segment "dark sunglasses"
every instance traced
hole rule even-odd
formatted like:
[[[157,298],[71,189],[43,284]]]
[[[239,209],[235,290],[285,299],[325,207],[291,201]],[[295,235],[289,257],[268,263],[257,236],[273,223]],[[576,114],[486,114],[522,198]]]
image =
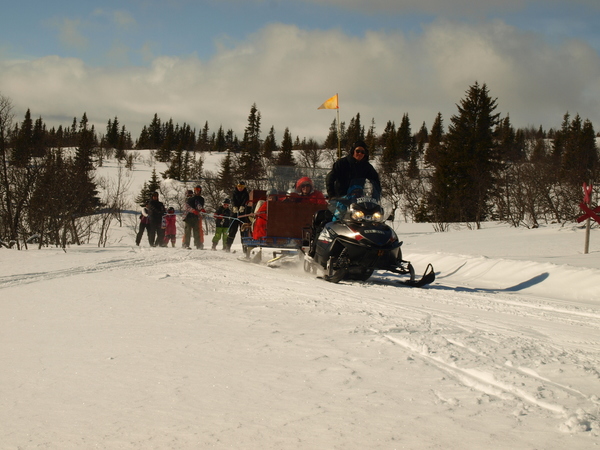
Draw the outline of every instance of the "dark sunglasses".
[[[355,150],[354,152],[357,154],[365,154],[365,151],[363,150]]]

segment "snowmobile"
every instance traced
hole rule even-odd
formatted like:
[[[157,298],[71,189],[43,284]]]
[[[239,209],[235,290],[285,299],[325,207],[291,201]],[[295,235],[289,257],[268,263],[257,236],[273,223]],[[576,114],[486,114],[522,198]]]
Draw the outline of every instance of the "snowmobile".
[[[380,204],[379,195],[368,181],[360,180],[353,180],[346,196],[336,199],[330,203],[330,212],[328,216],[331,220],[319,226],[314,226],[315,231],[304,259],[304,271],[314,273],[320,268],[324,273],[323,278],[329,282],[336,283],[342,280],[356,280],[365,281],[369,279],[375,270],[380,270],[408,276],[410,278],[399,282],[405,285],[419,287],[432,283],[435,279],[434,267],[429,263],[423,276],[417,281],[412,263],[402,259],[401,242],[393,229],[385,223],[384,212]]]

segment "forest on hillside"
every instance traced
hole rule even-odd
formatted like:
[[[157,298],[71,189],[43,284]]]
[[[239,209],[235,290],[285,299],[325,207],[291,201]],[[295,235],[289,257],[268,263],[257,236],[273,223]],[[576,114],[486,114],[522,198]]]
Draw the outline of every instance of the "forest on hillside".
[[[105,130],[99,131],[89,123],[85,112],[68,126],[48,129],[41,117],[33,121],[29,109],[22,121],[15,120],[11,98],[0,95],[0,240],[6,246],[26,247],[32,235],[45,244],[65,246],[99,235],[99,246],[112,219],[128,206],[121,186],[99,186],[93,172],[110,156],[122,161],[124,170],[133,170],[141,152],[150,150],[156,159],[167,164],[168,169],[159,175],[164,179],[202,182],[209,200],[221,198],[241,179],[248,180],[254,188],[272,188],[278,173],[290,168],[303,172],[331,166],[338,145],[344,152],[357,140],[366,141],[370,151],[370,160],[380,173],[384,198],[394,214],[408,220],[433,223],[436,230],[445,232],[452,223],[466,223],[475,227],[488,220],[504,221],[516,226],[537,227],[540,223],[572,221],[577,216],[582,196],[582,183],[592,183],[598,179],[598,151],[595,132],[591,121],[565,113],[559,129],[514,129],[508,117],[497,112],[497,99],[491,97],[487,86],[476,82],[466,90],[447,126],[439,112],[429,130],[424,122],[414,133],[408,112],[403,115],[398,125],[391,119],[379,133],[373,119],[365,126],[358,112],[348,123],[332,121],[324,143],[293,135],[287,126],[279,142],[273,126],[264,136],[257,104],[251,106],[243,136],[239,137],[230,129],[211,129],[207,120],[199,132],[189,124],[174,124],[172,120],[163,120],[156,114],[135,141],[117,117],[109,119]],[[214,151],[225,153],[218,173],[206,172],[202,165],[202,153]],[[139,201],[161,184],[158,175],[154,174],[137,197]]]

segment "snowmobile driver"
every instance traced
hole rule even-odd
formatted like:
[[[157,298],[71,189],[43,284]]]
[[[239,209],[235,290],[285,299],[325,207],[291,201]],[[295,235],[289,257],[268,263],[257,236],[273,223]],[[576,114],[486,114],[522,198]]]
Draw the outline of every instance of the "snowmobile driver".
[[[341,197],[347,194],[350,184],[353,179],[365,179],[370,181],[377,192],[381,192],[381,186],[378,173],[369,161],[369,154],[367,145],[362,141],[358,141],[353,144],[348,155],[336,161],[328,175],[326,181],[327,193],[330,199],[337,197]]]
[[[351,186],[352,179],[362,179],[369,180],[376,191],[381,192],[381,185],[378,173],[369,161],[369,155],[368,148],[365,142],[359,140],[353,144],[348,155],[336,161],[327,176],[326,182],[327,194],[334,210],[337,203],[336,199],[347,195],[348,191]],[[333,219],[333,215],[332,211],[328,209],[315,213],[311,229],[311,244],[308,255],[312,258],[316,249],[316,239],[325,225]]]

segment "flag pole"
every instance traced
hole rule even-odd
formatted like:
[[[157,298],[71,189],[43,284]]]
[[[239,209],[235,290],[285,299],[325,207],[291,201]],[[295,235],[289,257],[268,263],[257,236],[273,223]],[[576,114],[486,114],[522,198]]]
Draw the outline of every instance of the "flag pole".
[[[338,99],[337,116],[337,125],[338,145],[338,149],[337,156],[338,154],[338,159],[341,158],[341,128],[339,110],[339,97],[337,93],[336,94],[336,98]]]

